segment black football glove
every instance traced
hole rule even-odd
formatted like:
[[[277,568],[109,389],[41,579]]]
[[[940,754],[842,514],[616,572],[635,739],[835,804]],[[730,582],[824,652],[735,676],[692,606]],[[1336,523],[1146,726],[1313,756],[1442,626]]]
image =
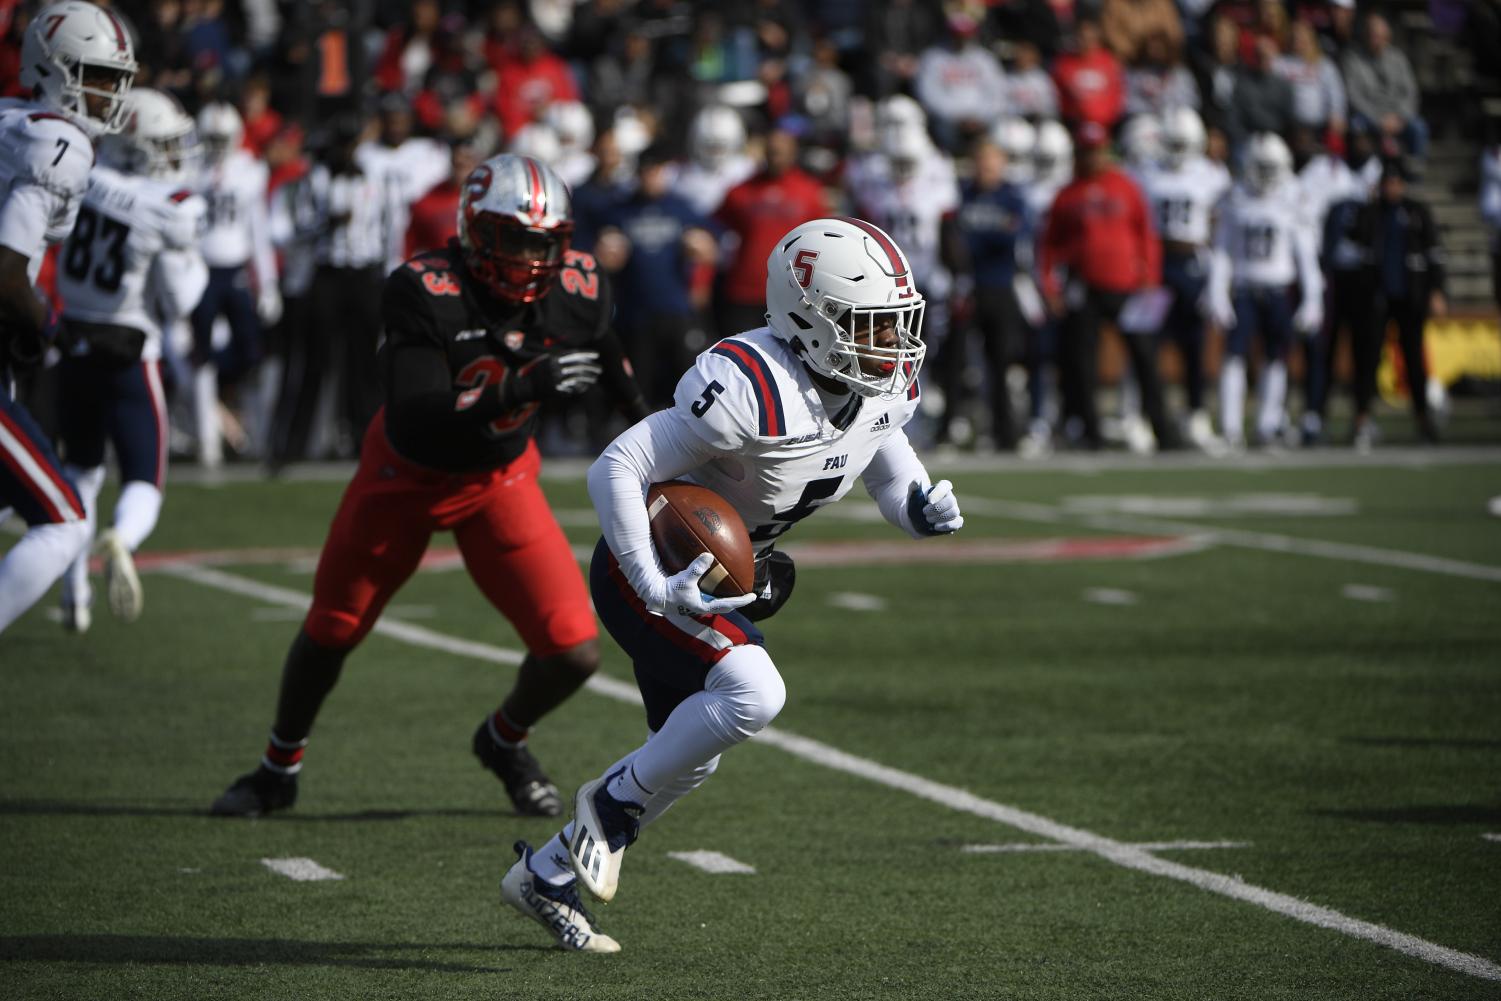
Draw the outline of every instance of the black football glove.
[[[602,370],[597,352],[580,350],[546,354],[507,374],[500,388],[501,397],[508,410],[518,409],[524,405],[543,401],[551,397],[580,395],[594,385]]]
[[[754,586],[757,600],[741,610],[750,621],[761,621],[774,615],[787,601],[795,585],[795,564],[790,556],[780,551],[773,550],[756,561]]]

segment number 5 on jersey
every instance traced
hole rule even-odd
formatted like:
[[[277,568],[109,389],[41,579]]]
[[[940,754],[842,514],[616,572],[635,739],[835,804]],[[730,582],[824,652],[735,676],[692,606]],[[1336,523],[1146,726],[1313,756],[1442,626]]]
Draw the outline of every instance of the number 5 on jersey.
[[[716,394],[723,393],[726,388],[719,382],[715,380],[710,382],[704,391],[700,399],[691,404],[691,411],[695,417],[702,418],[712,406],[716,399]]]

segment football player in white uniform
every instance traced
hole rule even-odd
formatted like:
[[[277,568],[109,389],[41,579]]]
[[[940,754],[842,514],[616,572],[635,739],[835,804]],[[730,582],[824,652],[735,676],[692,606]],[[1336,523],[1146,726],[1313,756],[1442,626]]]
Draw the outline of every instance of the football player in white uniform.
[[[1028,389],[1030,400],[1030,417],[1028,430],[1018,445],[1019,454],[1028,459],[1047,455],[1052,449],[1052,427],[1050,419],[1049,372],[1056,358],[1057,324],[1042,306],[1041,297],[1035,280],[1018,282],[1018,295],[1026,294],[1023,308],[1031,323],[1036,341],[1033,351],[1028,353]],[[1059,191],[1073,178],[1073,142],[1069,131],[1060,122],[1049,120],[1038,124],[1031,159],[1031,178],[1022,185],[1029,210],[1041,229]]]
[[[413,116],[406,98],[399,94],[388,94],[382,100],[379,115],[379,139],[362,143],[355,152],[359,168],[369,174],[381,178],[386,188],[387,217],[386,222],[387,272],[400,266],[405,260],[405,239],[410,220],[410,206],[451,175],[451,157],[449,148],[436,140],[412,134]]]
[[[647,741],[578,791],[575,819],[537,851],[518,841],[519,858],[502,881],[503,899],[545,926],[566,949],[617,952],[619,943],[596,930],[578,895],[579,882],[602,901],[614,897],[623,852],[643,827],[714,773],[721,753],[765,728],[782,708],[786,689],[754,623],[777,611],[792,589],[792,563],[774,544],[797,522],[844,496],[860,478],[888,521],[914,538],[952,533],[964,524],[950,483],[933,484],[902,430],[918,408],[923,304],[905,256],[884,232],[861,219],[841,218],[805,222],[780,239],[768,262],[768,326],[728,338],[701,354],[677,386],[674,407],[653,414],[618,437],[591,467],[587,481],[604,530],[591,566],[591,592],[602,621],[634,663],[651,733]],[[683,478],[719,493],[743,518],[757,553],[757,592],[715,599],[700,589],[713,558],[705,553],[677,575],[665,572],[654,549],[645,498],[649,483]]]
[[[746,132],[739,113],[726,105],[709,105],[696,114],[690,127],[689,144],[690,160],[677,168],[670,185],[673,191],[686,199],[701,216],[712,216],[719,208],[729,190],[749,178],[756,170],[756,161],[745,152]]]
[[[554,168],[571,190],[586,182],[594,172],[597,162],[595,157],[590,151],[596,138],[592,112],[580,101],[554,101],[545,110],[543,119],[558,139],[559,151]]]
[[[110,610],[128,623],[141,615],[144,597],[132,556],[156,525],[161,508],[167,453],[167,408],[160,372],[164,329],[188,316],[203,294],[210,275],[197,246],[205,212],[204,200],[185,187],[195,140],[194,123],[173,98],[157,90],[135,89],[126,97],[127,123],[121,134],[104,139],[75,226],[59,257],[58,286],[62,301],[65,356],[61,366],[61,429],[68,470],[82,498],[91,534],[98,522],[97,501],[105,477],[105,442],[113,442],[123,485],[109,529],[100,534]],[[80,633],[88,629],[92,617],[87,551],[74,560],[63,580],[63,627]]]
[[[1221,368],[1220,389],[1223,433],[1230,447],[1244,446],[1244,408],[1247,383],[1246,362],[1253,334],[1263,338],[1265,360],[1258,390],[1260,405],[1255,429],[1262,444],[1275,444],[1284,425],[1287,384],[1286,355],[1294,329],[1305,334],[1317,331],[1322,323],[1323,287],[1314,237],[1307,223],[1287,146],[1276,134],[1262,133],[1249,140],[1245,176],[1224,199],[1216,224],[1212,267],[1206,302],[1210,314],[1227,334],[1227,352]],[[1299,302],[1294,313],[1294,294]]]
[[[94,158],[93,138],[119,129],[124,119],[124,102],[137,69],[128,33],[114,14],[81,0],[73,0],[44,7],[29,24],[22,43],[20,79],[32,99],[0,102],[0,508],[12,508],[26,520],[29,529],[0,562],[0,632],[40,598],[90,539],[83,502],[63,471],[44,433],[14,397],[13,370],[39,364],[57,325],[34,288],[47,245],[63,240],[74,228]]]
[[[1205,156],[1206,132],[1197,112],[1187,108],[1174,108],[1165,113],[1163,125],[1163,155],[1160,163],[1138,172],[1137,178],[1152,207],[1163,244],[1163,280],[1174,296],[1161,332],[1177,344],[1183,359],[1189,414],[1186,437],[1201,449],[1214,450],[1219,444],[1205,406],[1203,362],[1205,334],[1201,303],[1208,277],[1214,209],[1232,185],[1229,172]]]

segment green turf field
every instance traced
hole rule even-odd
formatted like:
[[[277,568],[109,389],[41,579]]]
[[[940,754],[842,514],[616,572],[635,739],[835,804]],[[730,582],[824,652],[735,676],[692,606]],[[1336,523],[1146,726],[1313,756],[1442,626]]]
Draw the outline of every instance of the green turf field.
[[[555,824],[511,816],[498,785],[469,755],[470,732],[509,686],[516,639],[456,568],[437,566],[413,579],[387,617],[417,628],[372,636],[350,663],[313,736],[296,810],[252,823],[208,818],[207,804],[260,754],[281,663],[340,482],[176,484],[148,554],[198,554],[146,574],[147,614],[128,628],[100,609],[88,636],[66,636],[40,605],[0,638],[0,998],[858,999],[873,998],[1471,999],[1500,997],[1501,915],[1501,520],[1485,512],[1501,488],[1501,453],[1475,451],[1434,465],[1379,451],[1369,462],[1183,466],[1057,464],[952,472],[968,523],[959,538],[904,545],[855,498],[804,523],[787,540],[802,555],[797,596],[765,629],[790,695],[772,736],[728,754],[717,777],[674,809],[628,853],[618,898],[595,913],[625,949],[617,957],[567,955],[497,898],[514,839],[545,840]],[[561,785],[573,788],[641,740],[642,712],[619,695],[630,669],[607,640],[604,672],[618,684],[582,693],[540,728],[533,745]],[[587,547],[596,537],[579,477],[547,482],[572,539]],[[716,851],[755,869],[754,874],[707,874],[668,853]],[[262,860],[307,857],[344,879],[295,883]]]

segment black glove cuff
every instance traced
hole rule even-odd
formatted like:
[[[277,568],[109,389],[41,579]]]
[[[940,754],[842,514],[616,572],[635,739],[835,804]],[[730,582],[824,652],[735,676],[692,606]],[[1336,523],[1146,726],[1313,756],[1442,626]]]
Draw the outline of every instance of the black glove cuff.
[[[774,615],[786,602],[794,589],[796,576],[795,565],[791,557],[785,553],[773,549],[755,562],[755,589],[759,596],[770,584],[770,595],[761,597],[740,610],[750,621],[761,621]]]

